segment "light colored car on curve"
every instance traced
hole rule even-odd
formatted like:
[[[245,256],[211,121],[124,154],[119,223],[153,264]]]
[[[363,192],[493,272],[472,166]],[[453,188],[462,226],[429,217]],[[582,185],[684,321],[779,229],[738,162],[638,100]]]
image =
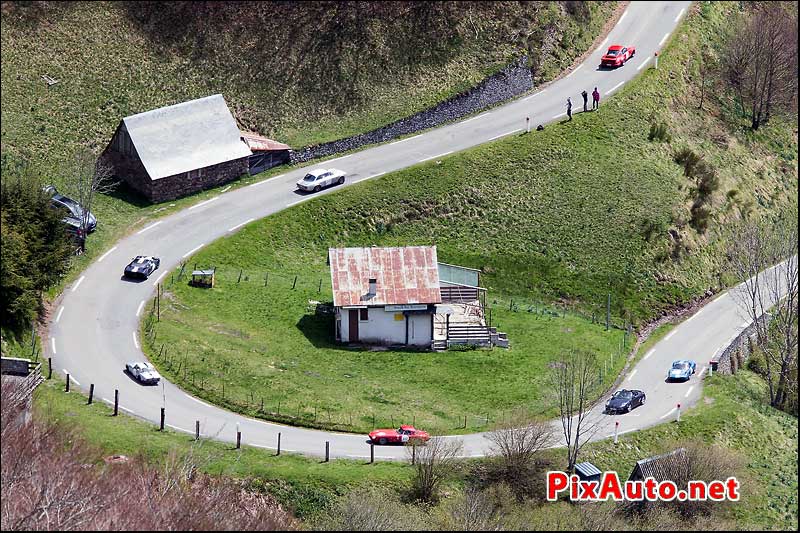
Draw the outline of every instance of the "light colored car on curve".
[[[160,374],[155,369],[152,364],[145,362],[130,362],[126,364],[126,369],[129,374],[142,384],[158,384],[161,378]]]
[[[344,171],[336,169],[319,169],[310,170],[304,177],[297,181],[297,188],[303,191],[310,192],[317,192],[323,188],[337,184],[343,184],[345,180],[346,174]]]

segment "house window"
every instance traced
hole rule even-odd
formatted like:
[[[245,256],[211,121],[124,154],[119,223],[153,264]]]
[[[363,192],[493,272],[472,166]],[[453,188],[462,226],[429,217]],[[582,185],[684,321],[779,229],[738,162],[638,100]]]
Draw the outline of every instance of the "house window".
[[[359,310],[359,320],[362,321],[368,321],[369,317],[368,316],[368,308],[363,308]]]

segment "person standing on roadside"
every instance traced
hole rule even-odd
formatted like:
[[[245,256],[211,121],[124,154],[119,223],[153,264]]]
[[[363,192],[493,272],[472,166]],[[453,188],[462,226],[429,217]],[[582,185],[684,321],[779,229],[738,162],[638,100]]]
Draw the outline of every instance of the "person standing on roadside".
[[[593,100],[592,109],[594,110],[598,109],[599,105],[600,98],[600,94],[597,87],[595,87],[593,92],[592,93]]]
[[[586,112],[587,110],[588,98],[588,94],[584,89],[581,94],[583,99],[583,111]]]
[[[567,99],[567,114],[569,118],[568,119],[570,122],[572,119],[572,104],[571,99],[569,96]]]

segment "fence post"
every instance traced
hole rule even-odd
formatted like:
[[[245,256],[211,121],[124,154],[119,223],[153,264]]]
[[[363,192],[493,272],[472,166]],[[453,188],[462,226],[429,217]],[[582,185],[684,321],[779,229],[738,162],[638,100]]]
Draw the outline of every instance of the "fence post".
[[[677,405],[677,422],[680,422],[681,409],[681,405],[679,402]]]
[[[322,278],[321,280],[320,278],[319,282],[318,293],[322,292],[321,291]]]
[[[236,445],[236,449],[240,449],[241,445],[241,431],[237,429],[237,434]]]
[[[198,420],[196,420],[195,427],[195,440],[198,441],[200,437],[200,421]]]
[[[281,452],[281,432],[278,432],[277,439],[277,455],[279,456]]]
[[[606,331],[609,331],[610,327],[610,313],[611,295],[609,292],[607,297],[606,314]]]
[[[329,443],[330,445],[329,441],[326,441],[325,446],[325,462],[329,462],[329,450],[330,448]]]
[[[268,273],[269,272],[265,273],[265,280],[264,285],[266,288],[268,281]]]
[[[615,423],[614,438],[614,444],[617,444],[618,442],[618,435],[619,421],[616,421]]]
[[[65,392],[70,392],[70,375],[68,372],[66,375]]]
[[[90,386],[88,401],[87,405],[91,405],[93,402],[94,385],[93,382]]]
[[[238,276],[237,282],[238,284],[241,280],[242,273],[242,269],[241,268]]]
[[[375,415],[373,412],[372,419],[372,428],[375,429]]]
[[[118,416],[119,402],[119,390],[115,388],[114,405],[114,411],[113,416]]]
[[[416,446],[413,442],[412,444],[412,465],[415,465],[415,454]]]
[[[48,380],[52,378],[52,357],[48,357]]]
[[[165,423],[165,408],[163,407],[161,408],[160,409],[160,431],[164,431]]]
[[[467,415],[464,415],[464,426],[463,426],[466,430],[467,426]]]
[[[369,463],[371,464],[375,462],[375,443],[371,441],[369,441]]]
[[[295,289],[298,276],[296,274],[294,277],[293,286],[292,284],[292,289]]]

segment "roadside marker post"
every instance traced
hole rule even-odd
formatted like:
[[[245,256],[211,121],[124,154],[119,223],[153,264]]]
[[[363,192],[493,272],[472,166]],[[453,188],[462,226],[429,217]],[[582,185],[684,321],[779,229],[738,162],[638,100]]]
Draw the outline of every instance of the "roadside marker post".
[[[66,375],[65,392],[69,393],[70,391],[70,375],[68,372]]]
[[[48,380],[52,378],[52,357],[48,357]]]
[[[616,421],[615,423],[614,440],[614,444],[617,444],[618,442],[618,437],[619,421]]]
[[[114,409],[113,416],[118,416],[119,406],[119,390],[115,388],[114,401]]]
[[[241,436],[240,425],[237,421],[236,428],[236,449],[240,449],[241,443]]]
[[[710,361],[709,364],[708,372],[708,376],[711,377],[713,376],[713,361]]]
[[[198,441],[199,441],[200,435],[200,421],[198,420],[196,420],[195,427],[195,440]]]
[[[278,432],[277,439],[277,451],[276,455],[279,456],[281,452],[281,432]]]
[[[161,408],[160,409],[160,431],[164,432],[165,422],[165,408],[163,407]]]
[[[329,457],[330,445],[329,441],[326,441],[325,444],[325,461],[326,463],[329,462]]]
[[[677,405],[677,422],[680,422],[681,410],[681,405],[679,402]]]
[[[654,67],[657,71],[658,67],[658,59],[659,55],[657,50],[654,54]]]
[[[370,441],[369,445],[370,447],[370,464],[374,463],[374,443]]]
[[[530,117],[526,117],[526,133],[530,133]]]
[[[88,401],[87,405],[91,405],[93,402],[94,386],[93,382],[90,386]]]

